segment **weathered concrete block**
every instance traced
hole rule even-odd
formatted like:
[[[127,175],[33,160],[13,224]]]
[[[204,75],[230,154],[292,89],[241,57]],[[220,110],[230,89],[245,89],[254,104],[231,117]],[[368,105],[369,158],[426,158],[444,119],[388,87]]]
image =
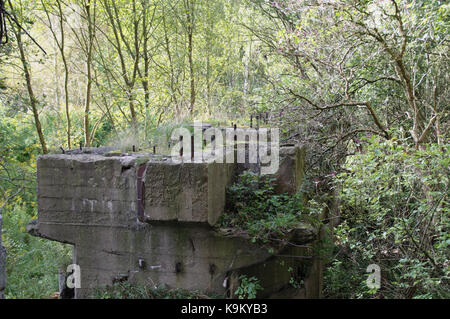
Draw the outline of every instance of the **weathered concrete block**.
[[[126,276],[130,282],[139,283],[152,283],[156,285],[164,284],[169,287],[187,288],[219,293],[224,293],[223,283],[229,272],[242,267],[259,263],[267,259],[271,256],[266,249],[250,244],[246,239],[237,237],[227,237],[219,235],[207,225],[193,223],[157,222],[132,231],[125,228],[113,228],[99,227],[94,231],[88,227],[79,227],[78,231],[82,240],[77,246],[77,257],[75,262],[80,265],[82,274],[81,289],[77,289],[77,297],[88,297],[95,288],[110,286],[116,277]],[[138,259],[144,259],[146,267],[140,269]]]
[[[225,188],[232,180],[233,164],[199,163],[174,163],[170,161],[152,161],[142,156],[134,156],[108,157],[90,154],[70,155],[42,155],[38,160],[38,208],[40,224],[73,224],[94,225],[99,224],[129,226],[136,223],[138,207],[138,192],[137,169],[142,165],[146,165],[146,174],[143,180],[144,195],[142,200],[147,221],[164,221],[203,222],[213,225],[222,213],[225,202]]]
[[[277,171],[274,175],[276,179],[276,185],[275,189],[278,193],[282,193],[286,192],[290,194],[295,194],[299,189],[304,179],[305,173],[304,171],[305,167],[305,147],[293,147],[281,147],[279,155],[279,167]]]
[[[38,158],[38,220],[29,225],[28,231],[34,235],[75,245],[73,262],[81,267],[81,286],[75,293],[77,298],[90,297],[96,288],[109,286],[118,278],[125,278],[133,283],[159,285],[164,284],[169,287],[200,290],[213,293],[235,292],[230,275],[242,273],[256,274],[265,288],[265,297],[289,284],[290,276],[289,267],[296,269],[305,265],[302,260],[285,257],[275,257],[265,249],[249,242],[247,238],[227,236],[219,233],[212,228],[224,210],[226,187],[233,182],[236,172],[236,165],[232,163],[176,163],[166,158],[155,158],[148,155],[136,154],[132,156],[106,156],[82,153],[75,155],[45,155]],[[280,167],[275,175],[279,192],[295,193],[303,180],[304,151],[297,148],[280,149]],[[291,236],[297,242],[304,243],[314,241],[315,233],[307,227]],[[139,267],[139,259],[145,260],[145,267]]]
[[[86,225],[97,224],[112,225],[122,223],[126,225],[136,219],[136,202],[137,198],[135,170],[132,170],[134,158],[128,157],[107,158],[100,155],[89,155],[84,154],[75,156],[65,155],[49,155],[38,157],[38,208],[40,224],[82,223]]]
[[[203,222],[214,225],[223,211],[225,203],[225,193],[226,187],[231,181],[230,174],[233,174],[232,164],[202,163],[171,163],[149,162],[147,166],[144,182],[145,186],[144,205],[146,218],[150,221],[166,221]]]

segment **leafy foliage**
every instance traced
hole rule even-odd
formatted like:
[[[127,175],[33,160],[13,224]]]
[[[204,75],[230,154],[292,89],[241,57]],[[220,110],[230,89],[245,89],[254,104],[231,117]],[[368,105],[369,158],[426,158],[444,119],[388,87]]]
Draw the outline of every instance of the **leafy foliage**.
[[[283,194],[276,194],[274,187],[274,179],[265,175],[260,176],[251,172],[244,172],[240,177],[239,181],[227,188],[227,212],[222,215],[218,223],[222,227],[228,227],[247,232],[253,242],[259,241],[265,244],[274,238],[282,238],[288,231],[293,229],[302,219],[302,213],[304,210],[300,194],[293,195]]]
[[[72,257],[72,250],[70,245],[65,245],[39,238],[34,237],[25,232],[25,228],[31,219],[24,208],[19,204],[15,204],[13,209],[9,210],[4,216],[4,227],[6,230],[3,243],[7,250],[7,275],[6,298],[53,298],[54,293],[59,291],[58,286],[58,276],[59,270],[65,270],[67,265],[71,263]]]
[[[33,133],[33,126],[22,124],[23,119],[22,114],[9,113],[0,110],[2,116],[0,120],[0,142],[3,147],[0,150],[0,207],[5,204],[2,211],[3,221],[2,241],[7,251],[7,284],[5,293],[7,298],[49,298],[54,293],[58,291],[58,270],[70,263],[72,252],[70,246],[34,237],[26,233],[26,226],[36,215],[36,157],[39,153],[39,147]],[[15,128],[22,126],[20,132]]]
[[[374,137],[366,142],[365,151],[349,158],[345,166],[346,170],[337,177],[336,185],[341,187],[340,196],[343,222],[336,229],[337,242],[342,252],[328,272],[330,285],[354,283],[353,287],[359,287],[359,296],[367,296],[368,288],[361,284],[365,278],[356,274],[372,263],[378,264],[382,270],[382,288],[378,293],[385,297],[394,298],[448,298],[450,269],[448,264],[450,239],[448,231],[450,226],[449,219],[448,199],[450,158],[448,146],[430,145],[419,150],[409,147],[401,140],[381,141]],[[334,294],[340,295],[341,287],[331,288]]]
[[[234,293],[238,296],[239,299],[255,299],[258,291],[264,289],[260,286],[259,281],[256,277],[248,277],[245,275],[241,275],[240,277],[239,275],[240,284]]]
[[[102,289],[98,289],[93,297],[100,299],[208,299],[212,297],[197,291],[189,291],[181,289],[170,289],[162,285],[158,287],[153,287],[149,285],[134,285],[128,282],[124,282],[120,283],[115,283],[113,286]],[[220,296],[212,296],[216,298]]]

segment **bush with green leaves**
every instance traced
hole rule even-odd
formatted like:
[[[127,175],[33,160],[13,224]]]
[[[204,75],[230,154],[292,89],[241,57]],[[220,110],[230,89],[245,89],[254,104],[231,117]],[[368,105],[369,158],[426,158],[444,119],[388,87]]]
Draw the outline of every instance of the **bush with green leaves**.
[[[25,229],[26,225],[30,222],[31,218],[27,213],[25,207],[20,205],[20,203],[14,203],[14,206],[7,210],[4,214],[4,220],[3,243],[7,250],[7,282],[5,294],[7,299],[26,298],[50,298],[54,293],[58,292],[58,276],[59,270],[64,270],[69,263],[70,265],[72,258],[72,246],[34,237],[27,233]]]
[[[274,187],[275,183],[274,178],[266,175],[259,176],[251,172],[244,172],[239,178],[238,182],[227,188],[227,198],[226,213],[222,215],[219,224],[222,227],[228,227],[248,233],[253,242],[259,241],[265,244],[273,238],[282,238],[286,233],[294,228],[302,221],[304,208],[300,194],[291,195],[287,194],[276,194]]]
[[[349,157],[343,172],[336,177],[336,185],[340,190],[342,222],[335,230],[338,253],[336,259],[326,273],[326,294],[331,297],[342,297],[348,292],[347,297],[366,297],[375,296],[389,298],[449,298],[450,255],[449,214],[448,199],[450,158],[449,153],[449,145],[428,145],[418,150],[407,145],[406,141],[396,139],[381,141],[376,138],[364,141],[366,145],[364,151]],[[382,272],[381,289],[375,293],[365,285],[366,276],[365,271],[368,264],[379,264]]]
[[[245,275],[240,275],[239,278],[240,284],[234,293],[240,299],[255,299],[257,294],[258,289],[259,290],[263,290],[263,289],[259,283],[259,280],[255,277],[248,277]]]
[[[24,114],[14,109],[0,109],[0,169],[0,204],[3,208],[0,212],[3,217],[3,225],[1,233],[3,244],[6,248],[7,256],[7,278],[5,294],[6,298],[48,298],[53,293],[58,292],[58,271],[66,265],[71,262],[71,246],[31,236],[26,231],[26,226],[36,215],[37,211],[36,196],[36,159],[40,151],[39,143],[35,133],[35,129]]]

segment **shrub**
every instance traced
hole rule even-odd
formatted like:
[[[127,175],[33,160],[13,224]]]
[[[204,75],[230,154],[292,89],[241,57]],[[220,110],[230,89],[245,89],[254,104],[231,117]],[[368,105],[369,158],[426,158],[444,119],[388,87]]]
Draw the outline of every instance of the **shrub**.
[[[405,141],[395,139],[381,142],[374,138],[369,141],[365,151],[350,157],[345,166],[345,171],[336,178],[336,186],[341,187],[340,196],[343,222],[336,228],[336,239],[340,253],[328,271],[326,288],[330,296],[341,296],[343,291],[348,289],[349,297],[365,297],[372,296],[376,293],[365,286],[366,275],[364,275],[367,265],[374,263],[380,265],[382,273],[381,289],[376,296],[392,298],[449,298],[449,233],[448,198],[450,157],[449,146],[430,145],[419,150],[408,147]]]
[[[246,275],[242,275],[239,277],[240,283],[240,284],[236,290],[235,292],[236,296],[240,299],[255,299],[258,290],[264,289],[260,286],[259,281],[256,277],[252,277],[248,278]]]
[[[259,241],[266,244],[271,238],[281,238],[290,230],[296,227],[302,219],[302,213],[304,210],[300,194],[293,195],[283,194],[276,194],[274,188],[274,179],[266,175],[260,176],[251,172],[244,172],[240,177],[238,182],[230,186],[227,190],[227,198],[226,213],[222,215],[218,224],[222,227],[230,227],[248,233],[253,242]]]
[[[23,206],[16,205],[11,209],[4,213],[4,224],[3,243],[7,250],[7,282],[5,294],[7,298],[15,299],[18,298],[49,298],[53,293],[58,292],[58,275],[59,269],[64,269],[66,265],[71,263],[72,255],[72,250],[70,245],[65,245],[44,239],[34,237],[25,232],[25,228],[31,219]]]

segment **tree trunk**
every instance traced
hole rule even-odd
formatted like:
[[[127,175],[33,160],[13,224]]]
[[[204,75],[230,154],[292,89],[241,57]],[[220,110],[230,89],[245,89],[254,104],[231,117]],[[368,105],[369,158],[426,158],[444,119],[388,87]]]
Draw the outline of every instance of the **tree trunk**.
[[[194,76],[193,53],[193,42],[194,20],[194,2],[191,0],[187,0],[186,4],[187,16],[187,26],[188,48],[188,61],[189,65],[190,83],[190,114],[192,117],[193,113],[196,99],[195,92],[195,80]]]
[[[14,33],[17,40],[20,55],[20,59],[22,64],[26,82],[27,89],[34,118],[36,130],[38,134],[42,150],[43,153],[47,155],[48,151],[44,136],[42,129],[41,123],[39,118],[39,114],[37,106],[37,100],[34,94],[31,83],[31,72],[29,68],[29,65],[26,58],[24,47],[21,36],[21,31],[15,28],[17,26],[12,26],[13,33]],[[9,2],[10,7],[12,8],[11,0]],[[14,13],[12,13],[17,21],[18,20]]]
[[[148,128],[148,122],[150,102],[149,85],[149,68],[150,66],[149,61],[148,42],[150,30],[148,29],[147,13],[148,15],[147,6],[143,4],[143,20],[142,25],[143,47],[144,72],[144,76],[142,82],[143,87],[144,91],[144,109],[145,113],[144,126],[144,132],[145,140],[147,140]]]
[[[93,19],[94,19],[91,14],[91,1],[89,0],[85,6],[88,31],[88,39],[86,55],[86,85],[84,115],[84,127],[85,135],[84,133],[85,146],[88,147],[91,145],[92,138],[90,130],[90,121],[89,117],[91,100],[92,74],[92,57],[94,40],[94,36]],[[94,13],[95,16],[95,10]]]
[[[170,84],[171,96],[171,100],[174,104],[176,111],[177,116],[179,116],[180,111],[178,103],[178,100],[176,96],[175,81],[175,74],[172,57],[170,49],[171,49],[170,39],[169,38],[167,30],[166,18],[166,14],[164,6],[163,5],[162,19],[163,23],[164,37],[164,47],[166,51],[169,62],[170,72]]]
[[[61,5],[60,1],[57,1],[59,14],[59,20],[61,32],[61,43],[59,47],[60,49],[64,67],[65,74],[64,81],[65,103],[65,109],[67,124],[67,138],[68,148],[71,149],[71,122],[69,108],[69,94],[68,90],[69,72],[68,64],[66,58],[64,50],[65,50],[65,41],[63,21],[63,14]]]
[[[53,27],[49,11],[44,1],[41,0],[41,2],[49,24],[49,28],[52,34],[62,59],[64,68],[64,83],[65,105],[65,113],[67,122],[67,126],[66,130],[67,134],[67,143],[69,150],[71,147],[71,124],[69,108],[69,95],[68,91],[69,73],[68,63],[66,58],[65,51],[65,40],[64,23],[63,12],[60,0],[56,1],[58,21],[60,30],[60,39],[58,39],[56,32]],[[59,94],[57,92],[57,102],[58,108],[60,105]],[[55,56],[55,66],[57,60]],[[56,73],[54,77],[57,77]],[[55,73],[57,70],[55,68]]]

